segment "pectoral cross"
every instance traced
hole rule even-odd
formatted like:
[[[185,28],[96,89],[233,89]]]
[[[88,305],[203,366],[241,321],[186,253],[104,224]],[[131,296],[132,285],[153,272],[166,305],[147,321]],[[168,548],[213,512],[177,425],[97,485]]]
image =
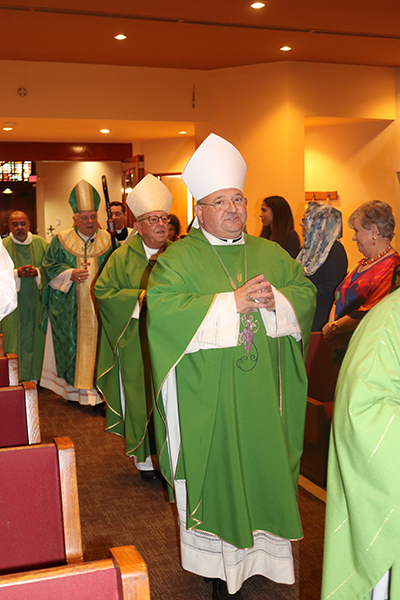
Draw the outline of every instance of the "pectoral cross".
[[[87,258],[84,258],[82,262],[82,268],[86,270],[89,270],[90,264],[91,264],[90,261],[87,260]]]

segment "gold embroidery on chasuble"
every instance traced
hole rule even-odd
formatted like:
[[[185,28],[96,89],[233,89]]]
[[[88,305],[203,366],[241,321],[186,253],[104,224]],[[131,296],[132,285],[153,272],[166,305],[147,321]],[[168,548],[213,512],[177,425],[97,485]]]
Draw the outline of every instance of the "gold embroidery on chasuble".
[[[67,251],[76,256],[77,262],[76,269],[86,269],[90,272],[88,279],[81,283],[76,283],[77,305],[78,309],[77,320],[77,348],[75,378],[75,387],[81,389],[93,389],[94,383],[94,375],[97,345],[98,328],[97,309],[94,299],[93,291],[98,272],[98,257],[105,253],[111,246],[110,234],[102,230],[98,230],[93,242],[88,242],[85,255],[85,243],[73,229],[59,234],[60,241]]]

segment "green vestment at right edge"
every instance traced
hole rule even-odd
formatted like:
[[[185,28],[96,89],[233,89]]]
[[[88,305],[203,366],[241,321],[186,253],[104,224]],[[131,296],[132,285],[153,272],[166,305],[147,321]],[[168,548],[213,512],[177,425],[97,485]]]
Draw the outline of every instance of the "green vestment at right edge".
[[[136,304],[146,289],[152,265],[147,259],[140,235],[136,234],[128,240],[112,254],[95,285],[95,293],[101,321],[101,331],[97,369],[97,386],[104,396],[108,407],[106,415],[106,430],[125,437],[126,455],[135,455],[139,462],[144,462],[151,453],[149,445],[147,429],[152,409],[152,389],[149,353],[147,343],[145,305],[141,310],[139,319],[132,317]],[[125,399],[125,420],[123,416],[120,382],[120,376],[123,387]]]
[[[294,309],[304,341],[296,342],[292,336],[277,338],[267,337],[259,311],[250,314],[256,329],[250,354],[245,351],[241,335],[235,347],[206,349],[191,353],[184,353],[209,311],[217,293],[232,292],[228,276],[211,245],[200,230],[192,229],[185,238],[176,242],[160,257],[150,277],[147,295],[148,313],[148,335],[157,396],[154,416],[161,468],[166,479],[173,484],[166,437],[166,421],[161,388],[175,366],[181,440],[179,460],[175,480],[185,479],[187,488],[187,528],[209,532],[240,548],[253,547],[253,531],[263,530],[287,539],[299,539],[302,532],[296,497],[300,458],[302,451],[307,392],[307,382],[304,364],[303,344],[308,342],[315,306],[315,288],[302,274],[302,267],[275,243],[245,234],[247,249],[247,267],[244,244],[232,244],[214,247],[237,286],[252,278],[261,274],[287,298]],[[247,322],[242,317],[240,332]]]
[[[353,335],[340,372],[336,393],[335,406],[329,453],[324,561],[322,595],[323,600],[370,600],[370,592],[386,572],[391,567],[390,599],[397,600],[400,596],[400,356],[400,290],[396,290],[376,305],[362,321]]]

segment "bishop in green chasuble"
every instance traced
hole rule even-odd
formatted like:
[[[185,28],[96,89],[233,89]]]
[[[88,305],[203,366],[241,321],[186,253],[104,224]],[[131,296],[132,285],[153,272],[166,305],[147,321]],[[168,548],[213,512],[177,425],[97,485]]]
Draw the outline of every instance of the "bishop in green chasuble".
[[[16,211],[10,215],[9,222],[10,235],[3,240],[4,245],[13,260],[15,269],[14,271],[18,296],[18,304],[16,309],[1,322],[0,331],[4,337],[4,348],[6,353],[15,353],[18,358],[19,381],[39,381],[42,368],[45,340],[45,336],[39,326],[41,314],[41,304],[39,298],[40,268],[48,243],[41,237],[33,234],[29,231],[30,225],[29,218],[22,212]]]
[[[137,463],[143,463],[151,456],[148,427],[153,408],[153,392],[146,326],[146,309],[145,296],[149,276],[155,262],[154,255],[172,243],[167,240],[168,231],[167,218],[172,200],[171,192],[158,180],[149,174],[128,194],[127,203],[137,219],[134,227],[139,233],[128,238],[121,248],[114,252],[94,286],[101,322],[101,332],[97,370],[97,385],[107,402],[106,430],[125,437],[126,455],[136,457],[136,464],[140,471],[153,469],[152,464],[148,459],[149,469]]]
[[[396,290],[376,305],[362,321],[352,338],[339,374],[329,451],[325,537],[322,591],[322,600],[374,600],[388,597],[394,600],[400,597],[400,471],[399,467],[400,445],[400,290]],[[389,578],[386,574],[385,588],[381,596],[378,589],[385,581],[385,575],[390,568],[390,595],[385,594]]]
[[[103,265],[111,253],[111,238],[108,232],[97,228],[97,214],[100,198],[95,189],[82,179],[71,193],[70,203],[73,208],[75,227],[59,233],[51,242],[42,263],[41,300],[47,312],[49,320],[41,382],[42,386],[51,389],[68,400],[78,401],[82,404],[96,404],[103,401],[95,389],[95,368],[98,333],[97,309],[94,297],[94,284]]]
[[[257,573],[281,583],[294,583],[294,574],[290,541],[302,537],[302,531],[296,497],[300,459],[302,451],[307,393],[307,381],[304,363],[315,307],[315,287],[302,275],[302,267],[275,243],[244,234],[247,212],[243,189],[246,166],[239,152],[224,139],[212,133],[196,151],[185,168],[182,177],[197,202],[195,209],[197,218],[187,237],[174,243],[158,260],[150,276],[147,297],[149,342],[156,396],[154,415],[160,464],[165,478],[174,489],[180,523],[182,567],[213,580],[213,598],[242,598],[240,589],[244,580]]]

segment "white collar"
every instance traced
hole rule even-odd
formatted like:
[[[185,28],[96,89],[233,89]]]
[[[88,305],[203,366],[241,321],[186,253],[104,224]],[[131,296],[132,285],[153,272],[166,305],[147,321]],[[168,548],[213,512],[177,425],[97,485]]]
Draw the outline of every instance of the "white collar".
[[[33,234],[29,231],[27,235],[27,238],[22,242],[15,238],[13,234],[14,233],[10,233],[10,236],[13,242],[19,245],[27,245],[31,244],[33,239],[32,235]]]
[[[142,243],[146,254],[146,258],[148,259],[155,254],[156,254],[159,252],[160,248],[153,249],[146,246],[142,238]]]
[[[236,238],[235,240],[231,239],[222,239],[218,237],[215,236],[201,227],[201,230],[204,235],[211,245],[217,246],[220,245],[231,245],[235,242],[235,245],[240,245],[244,244],[244,239],[243,232],[240,237],[241,238]]]

